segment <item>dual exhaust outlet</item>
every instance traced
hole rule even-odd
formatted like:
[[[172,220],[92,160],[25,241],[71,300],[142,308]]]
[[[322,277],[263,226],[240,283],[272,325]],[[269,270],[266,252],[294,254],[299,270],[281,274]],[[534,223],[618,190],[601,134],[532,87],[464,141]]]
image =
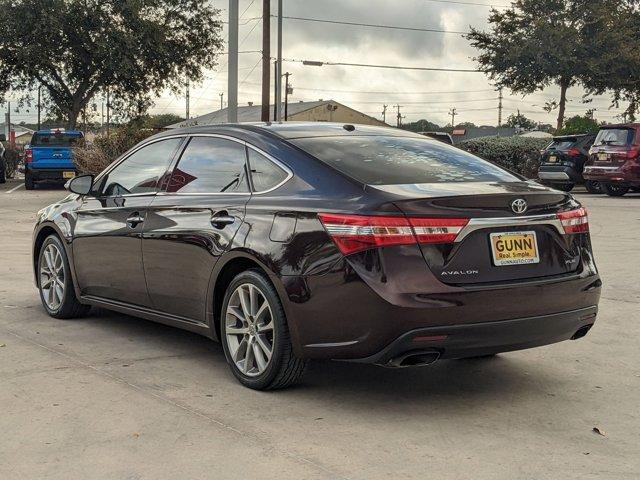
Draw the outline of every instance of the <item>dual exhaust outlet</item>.
[[[397,368],[416,367],[429,365],[437,361],[440,356],[440,352],[436,350],[414,350],[405,353],[398,357],[393,358],[385,364],[386,367]]]

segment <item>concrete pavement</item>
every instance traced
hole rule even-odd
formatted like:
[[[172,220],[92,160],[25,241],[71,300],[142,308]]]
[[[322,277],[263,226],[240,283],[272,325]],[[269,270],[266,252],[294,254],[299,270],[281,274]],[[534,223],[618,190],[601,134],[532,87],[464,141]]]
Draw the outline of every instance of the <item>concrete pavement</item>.
[[[49,318],[41,307],[30,269],[31,233],[35,211],[67,194],[62,189],[11,190],[17,183],[0,185],[0,479],[22,479],[363,479],[640,479],[640,194],[617,198],[576,194],[589,209],[596,258],[605,284],[598,323],[584,339],[482,360],[444,361],[418,370],[387,370],[378,367],[328,362],[312,363],[301,385],[286,391],[263,393],[242,388],[228,371],[220,345],[196,335],[120,314],[94,310],[86,319],[63,321]],[[592,432],[594,426],[606,432],[606,437]]]

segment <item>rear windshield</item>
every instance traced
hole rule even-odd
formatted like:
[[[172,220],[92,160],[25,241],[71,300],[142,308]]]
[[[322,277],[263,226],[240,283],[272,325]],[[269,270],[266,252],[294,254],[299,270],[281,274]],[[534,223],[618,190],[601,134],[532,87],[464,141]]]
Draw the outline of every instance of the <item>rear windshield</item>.
[[[546,148],[550,149],[561,150],[567,150],[576,144],[576,140],[574,139],[557,139],[559,140],[555,140]]]
[[[469,153],[435,140],[407,137],[379,136],[355,136],[351,137],[322,137],[293,139],[291,142],[325,163],[345,174],[365,184],[377,185],[458,182],[519,181],[517,177],[504,170]]]
[[[609,129],[601,129],[598,133],[595,140],[594,145],[601,145],[624,146],[632,144],[633,140],[634,132],[632,129],[620,128],[613,128]]]
[[[35,133],[32,138],[31,145],[34,146],[56,146],[63,147],[74,146],[80,143],[83,137],[77,134],[73,135],[64,133]]]

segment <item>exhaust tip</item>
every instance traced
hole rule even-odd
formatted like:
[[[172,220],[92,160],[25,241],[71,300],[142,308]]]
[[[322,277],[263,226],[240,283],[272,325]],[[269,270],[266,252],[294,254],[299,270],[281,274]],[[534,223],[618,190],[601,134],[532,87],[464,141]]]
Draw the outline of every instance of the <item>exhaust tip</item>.
[[[589,324],[591,325],[586,325],[579,328],[574,334],[571,338],[571,340],[576,340],[581,338],[585,336],[594,324]]]
[[[425,366],[434,363],[440,356],[440,352],[436,350],[427,350],[425,351],[413,351],[407,352],[399,357],[393,358],[385,365],[389,367],[400,368]]]

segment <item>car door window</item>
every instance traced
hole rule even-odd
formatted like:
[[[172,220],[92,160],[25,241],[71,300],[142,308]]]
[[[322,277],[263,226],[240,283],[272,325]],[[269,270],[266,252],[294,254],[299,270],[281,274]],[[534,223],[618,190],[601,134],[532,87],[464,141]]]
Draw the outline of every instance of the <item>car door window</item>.
[[[263,155],[249,147],[248,152],[249,163],[251,171],[251,175],[254,191],[259,192],[270,190],[282,183],[287,178],[288,174],[285,170],[280,167]]]
[[[176,151],[182,140],[180,137],[155,142],[141,148],[124,160],[112,170],[107,173],[97,184],[97,193],[103,196],[118,196],[131,194],[152,193],[157,191],[159,178],[164,175],[172,160]]]
[[[167,192],[182,193],[244,193],[249,191],[246,175],[246,151],[243,144],[222,138],[210,137],[193,137],[187,146],[174,170],[170,181],[167,187]]]

